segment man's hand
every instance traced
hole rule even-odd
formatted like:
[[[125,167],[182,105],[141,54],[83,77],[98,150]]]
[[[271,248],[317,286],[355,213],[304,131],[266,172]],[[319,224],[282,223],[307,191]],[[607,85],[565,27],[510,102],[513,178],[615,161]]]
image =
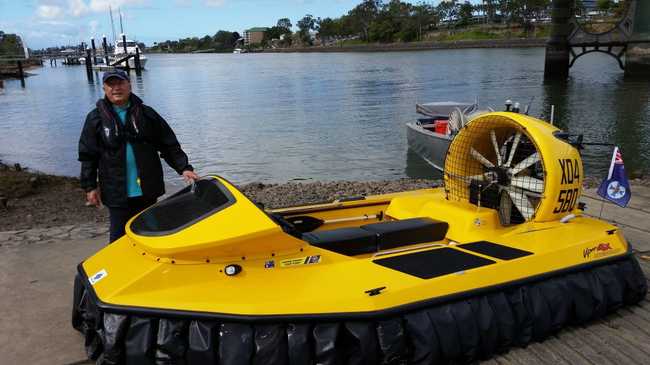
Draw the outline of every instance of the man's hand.
[[[185,170],[182,174],[184,180],[188,183],[199,180],[201,178],[194,172],[189,170]]]
[[[98,188],[95,189],[90,191],[86,193],[86,198],[89,205],[93,205],[97,207],[101,207],[102,204],[100,192]]]

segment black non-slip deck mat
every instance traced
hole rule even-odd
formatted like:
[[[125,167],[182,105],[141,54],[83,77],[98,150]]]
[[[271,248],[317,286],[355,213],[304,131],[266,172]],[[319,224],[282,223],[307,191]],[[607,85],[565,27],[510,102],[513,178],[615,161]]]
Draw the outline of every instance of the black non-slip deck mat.
[[[467,250],[503,260],[510,260],[530,255],[534,253],[526,251],[495,243],[486,241],[479,241],[460,245],[457,247]]]
[[[440,248],[431,250],[374,260],[373,262],[382,266],[424,279],[428,279],[496,263],[494,261],[470,254],[451,248]]]

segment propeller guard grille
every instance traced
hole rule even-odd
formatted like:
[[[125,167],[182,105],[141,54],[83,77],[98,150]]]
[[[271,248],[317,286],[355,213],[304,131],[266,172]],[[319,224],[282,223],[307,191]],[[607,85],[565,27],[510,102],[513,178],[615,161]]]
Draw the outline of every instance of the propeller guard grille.
[[[534,216],[545,190],[545,171],[542,156],[534,141],[523,126],[516,121],[503,115],[487,114],[474,119],[461,130],[452,142],[447,153],[445,164],[445,188],[448,201],[468,202],[480,206],[498,210],[502,225],[508,225],[531,220]]]

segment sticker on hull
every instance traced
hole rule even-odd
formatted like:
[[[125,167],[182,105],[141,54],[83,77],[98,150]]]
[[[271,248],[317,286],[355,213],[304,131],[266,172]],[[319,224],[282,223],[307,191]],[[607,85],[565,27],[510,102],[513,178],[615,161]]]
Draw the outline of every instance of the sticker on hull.
[[[104,269],[102,269],[90,277],[88,279],[91,285],[93,285],[93,286],[98,282],[107,276],[107,271]]]

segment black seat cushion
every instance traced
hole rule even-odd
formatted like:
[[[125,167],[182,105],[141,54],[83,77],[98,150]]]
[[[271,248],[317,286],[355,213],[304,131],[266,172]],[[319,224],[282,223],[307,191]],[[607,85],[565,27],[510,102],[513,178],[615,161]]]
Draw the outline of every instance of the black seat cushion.
[[[301,237],[314,246],[351,256],[376,252],[377,250],[377,241],[376,234],[367,230],[355,227],[353,228],[343,228],[327,231],[319,231],[304,233]]]
[[[448,223],[428,218],[414,218],[402,220],[379,222],[361,226],[360,228],[377,235],[377,246],[378,250],[383,250],[408,245],[429,242],[439,241],[445,238],[448,228]]]

